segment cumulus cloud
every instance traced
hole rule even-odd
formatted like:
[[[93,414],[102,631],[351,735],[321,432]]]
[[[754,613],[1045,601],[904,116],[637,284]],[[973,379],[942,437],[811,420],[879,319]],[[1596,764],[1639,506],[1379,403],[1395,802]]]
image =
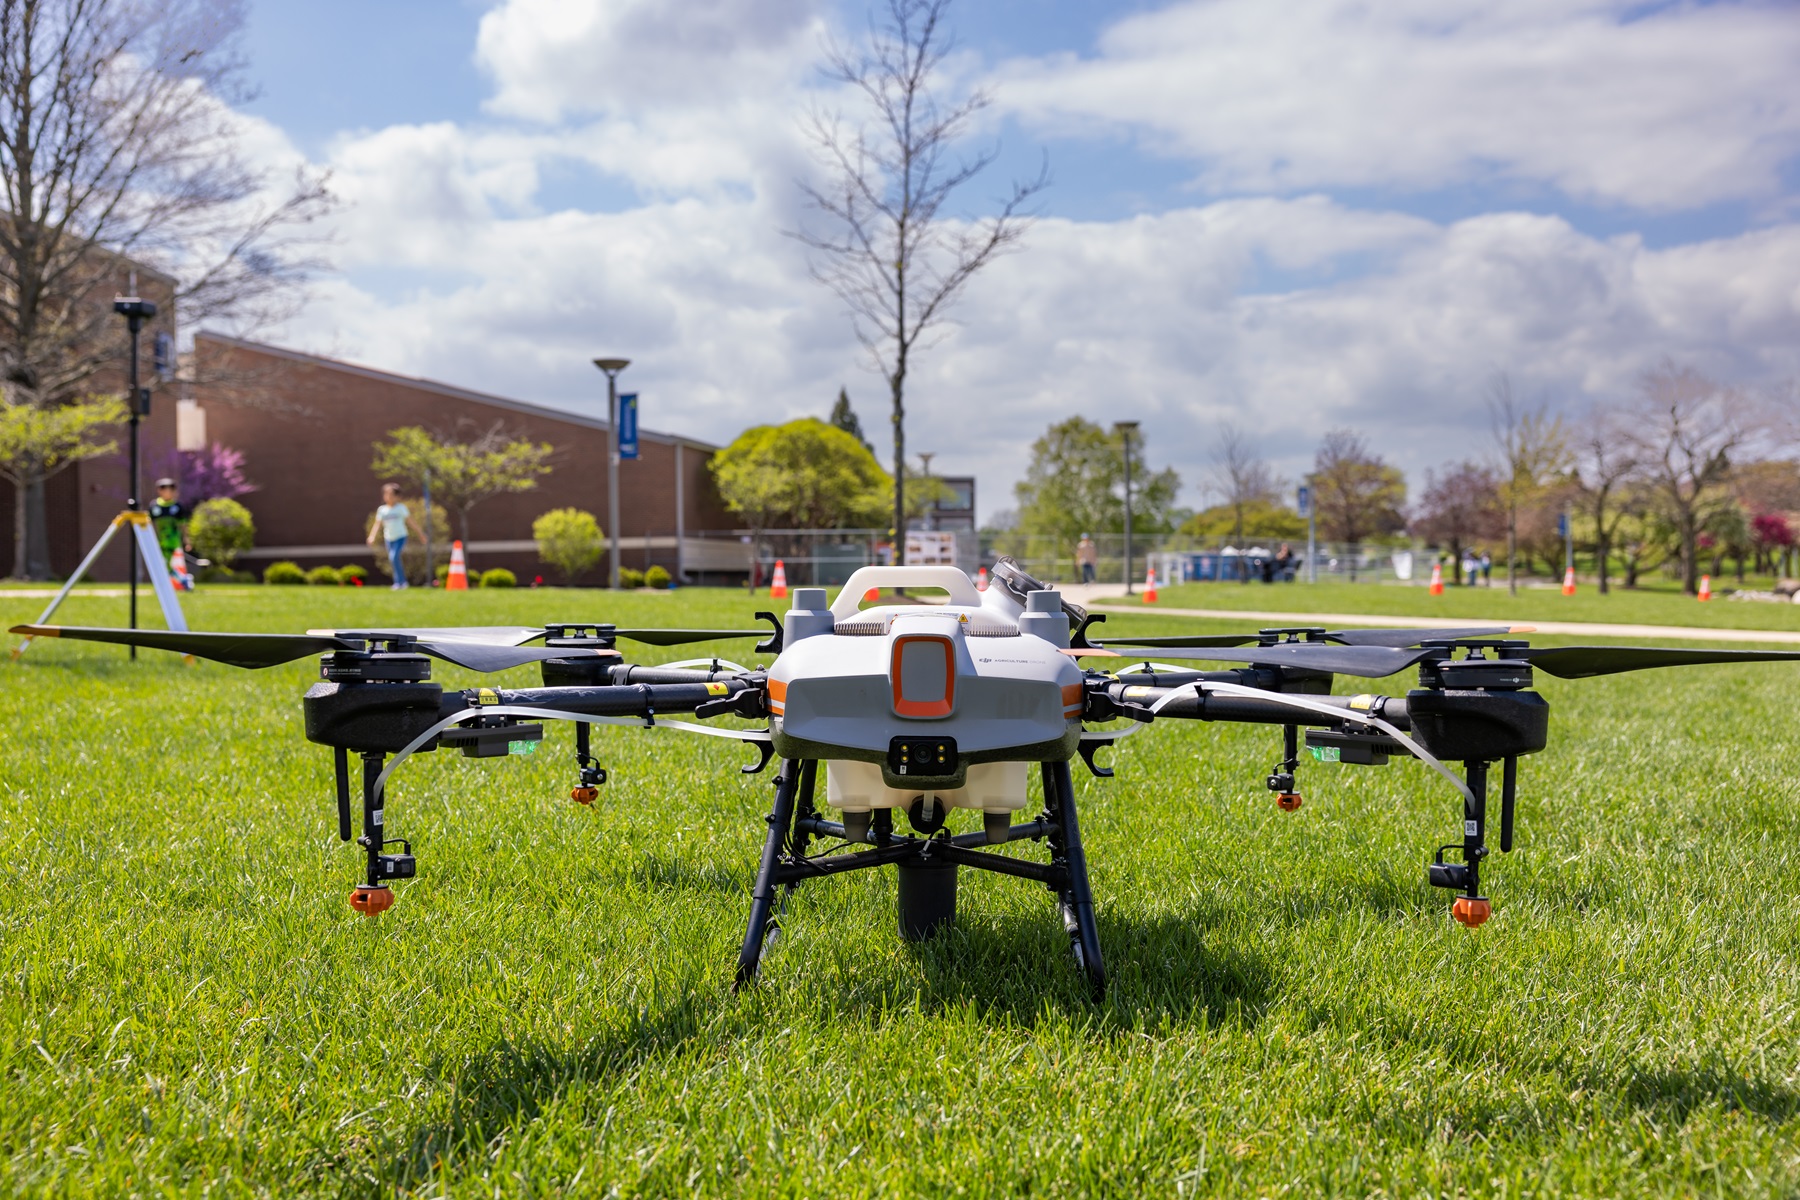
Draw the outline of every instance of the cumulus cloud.
[[[1106,31],[1092,57],[1063,54],[1007,66],[1000,101],[1041,129],[1084,129],[1100,137],[1135,131],[1152,150],[1197,160],[1201,182],[1216,191],[1281,191],[1342,186],[1421,190],[1505,180],[1547,185],[1584,200],[1662,211],[1780,194],[1782,167],[1800,153],[1800,97],[1791,80],[1800,55],[1800,24],[1786,3],[1644,4],[1631,0],[1389,0],[1373,5],[1357,0],[1190,0],[1123,20]]]
[[[1418,186],[1491,170],[1650,207],[1767,188],[1791,114],[1774,88],[1744,126],[1700,147],[1759,85],[1770,45],[1785,44],[1758,7],[1659,8],[1630,22],[1595,0],[1572,6],[1528,0],[1496,14],[1445,6],[1348,8],[1317,0],[1284,9],[1291,46],[1259,5],[1213,0],[1128,19],[1105,34],[1096,56],[1020,63],[999,70],[1001,100],[1057,129],[1141,129],[1235,186],[1275,190],[1115,220],[1041,219],[1023,248],[978,277],[941,342],[913,362],[908,446],[936,452],[936,469],[979,475],[983,514],[1007,507],[1034,437],[1066,415],[1143,419],[1152,459],[1198,481],[1220,418],[1251,428],[1290,476],[1304,468],[1326,427],[1352,424],[1409,472],[1483,451],[1482,387],[1495,369],[1568,408],[1627,391],[1642,370],[1668,355],[1737,382],[1800,377],[1800,225],[1787,223],[1659,250],[1635,236],[1594,237],[1555,215],[1499,210],[1452,223],[1293,188],[1391,178]],[[823,412],[844,383],[879,444],[887,401],[833,295],[810,279],[793,229],[804,154],[797,123],[817,55],[819,14],[810,3],[508,0],[484,19],[479,52],[496,85],[490,121],[391,127],[341,138],[328,162],[349,205],[336,223],[345,277],[330,280],[280,341],[374,365],[592,413],[604,394],[592,356],[625,353],[647,426],[723,443],[749,424]],[[1744,67],[1665,132],[1648,129],[1676,101],[1645,95],[1660,46],[1670,93],[1686,96],[1725,56],[1719,45],[1743,47]],[[625,203],[547,204],[543,180],[565,159],[630,183]],[[1542,99],[1529,61],[1559,59],[1588,37],[1607,48]],[[1684,56],[1667,47],[1680,34],[1698,46]]]

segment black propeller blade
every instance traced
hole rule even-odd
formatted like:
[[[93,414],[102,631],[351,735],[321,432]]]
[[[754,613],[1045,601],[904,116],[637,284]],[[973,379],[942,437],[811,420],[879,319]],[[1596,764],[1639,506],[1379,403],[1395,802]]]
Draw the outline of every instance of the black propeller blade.
[[[1365,629],[1330,631],[1323,635],[1325,639],[1347,645],[1396,647],[1401,648],[1417,646],[1426,641],[1481,639],[1502,637],[1506,635],[1532,632],[1531,627],[1511,626],[1483,626],[1441,629]]]
[[[371,637],[398,636],[433,642],[452,640],[516,646],[543,637],[546,631],[543,626],[529,627],[505,626],[483,627],[430,627],[408,628],[391,627],[373,628],[364,626],[360,628],[322,629],[307,630],[307,635],[364,639]]]
[[[605,632],[606,636],[621,638],[657,646],[673,646],[706,641],[741,638],[767,639],[770,634],[770,630],[666,629],[614,629]]]
[[[369,636],[311,633],[302,635],[171,631],[26,625],[12,626],[12,633],[37,637],[56,637],[159,649],[204,658],[247,669],[267,668],[315,654],[339,650],[362,650]],[[584,653],[578,648],[531,648],[452,639],[437,641],[419,641],[403,644],[402,649],[429,655],[478,672],[491,672],[552,658],[564,658]],[[595,649],[585,652],[616,658],[617,651]]]
[[[1155,648],[1155,657],[1173,660],[1198,660],[1243,663],[1258,666],[1288,667],[1370,678],[1382,678],[1416,664],[1428,652],[1376,646],[1341,646],[1324,642],[1298,642],[1238,649],[1220,648]],[[1098,653],[1106,656],[1135,657],[1117,649],[1102,649]],[[1076,650],[1069,652],[1077,656],[1090,655],[1088,651]]]
[[[18,625],[11,628],[11,633],[34,637],[56,637],[159,649],[209,659],[245,669],[261,669],[328,651],[359,648],[355,643],[327,633],[306,635],[163,631],[44,625]]]
[[[1536,668],[1558,677],[1576,679],[1647,669],[1677,666],[1749,662],[1800,660],[1800,651],[1734,650],[1714,650],[1648,647],[1579,646],[1506,649],[1500,652],[1503,656],[1528,660]]]
[[[1497,637],[1513,633],[1529,632],[1529,628],[1510,626],[1484,626],[1440,629],[1365,629],[1328,631],[1315,635],[1318,641],[1356,646],[1413,647],[1426,640],[1455,640]],[[1107,644],[1114,645],[1173,647],[1230,647],[1257,643],[1261,636],[1257,634],[1223,634],[1219,635],[1181,635],[1140,637],[1120,636],[1107,638]]]

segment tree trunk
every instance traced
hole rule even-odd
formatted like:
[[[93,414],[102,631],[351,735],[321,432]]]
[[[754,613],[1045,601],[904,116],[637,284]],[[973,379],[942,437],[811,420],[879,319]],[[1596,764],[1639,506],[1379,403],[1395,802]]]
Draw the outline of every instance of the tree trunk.
[[[904,466],[905,462],[904,399],[905,351],[902,347],[897,360],[897,369],[891,381],[894,466],[894,503],[893,564],[905,565],[905,535],[906,531]]]
[[[27,485],[24,499],[26,567],[24,578],[36,581],[45,581],[53,578],[48,541],[47,511],[43,476],[38,476]]]
[[[1610,539],[1603,533],[1597,533],[1596,548],[1596,563],[1597,589],[1600,595],[1609,594],[1608,562],[1610,554]]]
[[[1517,516],[1516,505],[1509,508],[1507,540],[1507,570],[1509,594],[1516,596],[1517,591],[1516,580]]]
[[[1689,520],[1684,519],[1680,528],[1681,550],[1681,573],[1684,593],[1693,595],[1698,593],[1698,532]]]
[[[13,526],[14,552],[14,564],[11,574],[12,578],[23,580],[29,578],[27,546],[27,486],[23,482],[15,481],[15,506]]]

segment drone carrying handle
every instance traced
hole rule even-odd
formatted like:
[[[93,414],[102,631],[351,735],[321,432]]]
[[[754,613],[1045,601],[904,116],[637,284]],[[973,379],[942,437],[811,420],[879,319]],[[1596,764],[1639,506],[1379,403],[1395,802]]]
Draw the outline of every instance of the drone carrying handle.
[[[836,620],[844,620],[857,614],[860,600],[868,590],[884,586],[893,587],[938,588],[948,593],[950,604],[980,608],[983,599],[966,573],[953,566],[878,566],[862,567],[853,572],[839,592],[830,610]]]

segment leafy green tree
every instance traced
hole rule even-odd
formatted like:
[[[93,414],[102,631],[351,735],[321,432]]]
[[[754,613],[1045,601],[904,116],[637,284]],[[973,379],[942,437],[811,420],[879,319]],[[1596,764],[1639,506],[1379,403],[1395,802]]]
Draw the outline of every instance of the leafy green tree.
[[[814,418],[801,418],[779,426],[753,426],[714,456],[710,464],[720,494],[729,509],[743,518],[753,529],[824,529],[880,526],[886,519],[887,494],[892,482],[867,448],[850,433]]]
[[[1282,504],[1264,499],[1217,505],[1195,514],[1182,523],[1177,532],[1211,541],[1228,538],[1239,540],[1289,540],[1305,537],[1306,521],[1293,510]]]
[[[0,403],[0,474],[16,488],[14,511],[14,578],[25,578],[29,576],[28,523],[28,494],[46,480],[79,461],[116,452],[117,442],[105,439],[108,431],[126,419],[125,405],[121,397],[109,395],[86,396],[64,405],[46,407],[14,401],[10,395]]]
[[[420,494],[428,481],[433,500],[456,514],[459,534],[464,543],[470,541],[469,515],[478,504],[494,496],[521,493],[536,488],[538,479],[552,471],[547,461],[555,450],[549,443],[536,443],[511,435],[498,423],[470,440],[457,440],[414,426],[391,430],[385,442],[376,442],[372,470],[378,477],[405,482],[412,494]]]
[[[1018,532],[1034,543],[1033,553],[1072,554],[1082,533],[1122,533],[1124,528],[1124,443],[1121,437],[1077,415],[1052,426],[1033,443],[1027,476],[1014,487],[1019,503]],[[1168,533],[1181,518],[1174,506],[1181,482],[1172,467],[1153,473],[1134,456],[1132,511],[1134,533]]]
[[[188,527],[188,534],[196,553],[219,567],[229,568],[235,559],[254,546],[255,528],[250,510],[231,498],[215,497],[204,502],[197,507]]]
[[[532,531],[540,559],[557,570],[567,584],[597,564],[606,547],[607,540],[593,514],[571,507],[549,510],[534,521]]]

